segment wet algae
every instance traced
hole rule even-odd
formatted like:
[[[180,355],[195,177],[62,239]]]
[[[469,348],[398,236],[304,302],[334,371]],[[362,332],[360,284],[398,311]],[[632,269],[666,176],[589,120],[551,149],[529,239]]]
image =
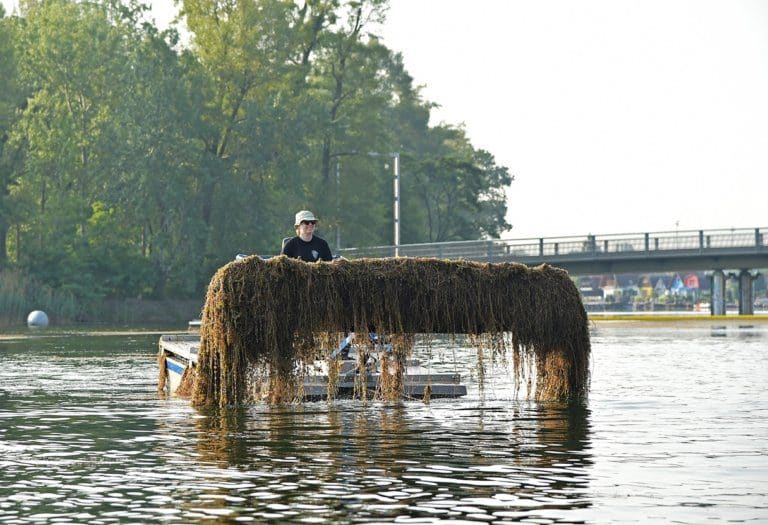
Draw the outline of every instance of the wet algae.
[[[327,359],[343,332],[386,334],[392,345],[376,394],[389,399],[401,396],[405,363],[413,347],[415,334],[470,334],[481,360],[484,350],[512,355],[514,373],[521,379],[527,365],[535,369],[534,397],[539,400],[584,399],[588,391],[590,346],[587,318],[578,290],[565,271],[546,265],[531,268],[517,263],[482,263],[421,258],[360,259],[310,264],[282,256],[265,260],[255,256],[225,265],[211,278],[203,311],[198,367],[190,385],[183,385],[192,395],[193,403],[199,406],[225,406],[260,399],[279,402],[301,399],[302,377],[317,359]],[[358,353],[363,367],[367,351],[373,351],[369,338],[358,339],[364,350]],[[365,398],[365,387],[356,394]],[[333,372],[328,389],[333,390]]]

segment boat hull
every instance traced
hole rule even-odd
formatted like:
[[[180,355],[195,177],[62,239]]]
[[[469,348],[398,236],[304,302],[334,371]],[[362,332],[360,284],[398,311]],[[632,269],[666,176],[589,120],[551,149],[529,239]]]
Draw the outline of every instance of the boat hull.
[[[457,398],[467,395],[466,385],[461,384],[460,374],[444,374],[432,373],[419,365],[417,361],[409,360],[403,380],[403,398],[408,399],[418,399]],[[170,395],[176,395],[186,368],[196,366],[200,340],[200,336],[196,334],[184,334],[182,335],[163,335],[160,339],[160,350],[165,368],[165,392]],[[315,370],[306,377],[302,386],[303,400],[314,401],[328,399],[328,385],[327,364],[319,362],[315,366]],[[344,360],[342,364],[335,395],[338,398],[352,398],[355,394],[356,383],[364,384],[358,376],[356,360]],[[365,385],[369,397],[373,397],[376,393],[381,372],[375,370],[366,372]]]
[[[166,376],[166,389],[168,393],[175,394],[180,385],[184,370],[185,370],[188,364],[179,359],[175,356],[165,356]]]

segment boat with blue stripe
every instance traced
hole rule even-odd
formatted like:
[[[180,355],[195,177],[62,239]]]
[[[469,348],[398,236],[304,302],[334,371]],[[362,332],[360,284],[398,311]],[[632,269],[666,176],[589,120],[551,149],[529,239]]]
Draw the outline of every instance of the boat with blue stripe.
[[[327,360],[316,361],[310,368],[309,372],[303,375],[303,401],[315,401],[327,399],[329,387],[328,364],[336,359],[340,359],[340,368],[335,396],[339,398],[352,398],[355,394],[355,384],[365,383],[368,398],[372,398],[376,393],[381,375],[381,353],[389,351],[387,344],[383,342],[374,334],[368,334],[375,351],[368,354],[364,372],[360,371],[354,333],[350,333],[343,338],[338,348],[333,351]],[[457,373],[435,373],[421,365],[420,361],[411,359],[407,361],[403,382],[403,399],[419,399],[456,398],[466,396],[467,392],[466,386],[461,383],[461,376]],[[163,388],[168,395],[176,395],[186,371],[197,366],[201,338],[199,333],[162,335],[159,342],[160,350],[160,365],[165,367],[165,381]],[[364,383],[359,376],[360,373],[365,373]]]

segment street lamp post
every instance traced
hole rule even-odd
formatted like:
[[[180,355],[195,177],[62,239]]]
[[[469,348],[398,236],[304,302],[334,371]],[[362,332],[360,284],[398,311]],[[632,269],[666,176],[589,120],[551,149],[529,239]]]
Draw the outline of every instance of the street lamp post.
[[[341,212],[340,211],[340,161],[337,157],[336,162],[335,187],[336,207],[336,249],[339,250],[341,249],[341,242],[340,219]]]
[[[400,235],[400,199],[399,176],[399,161],[400,159],[399,152],[392,153],[394,168],[394,243],[395,257],[399,257]]]
[[[368,155],[376,157],[379,156],[388,156],[393,159],[394,171],[394,253],[395,257],[399,257],[400,237],[400,189],[399,185],[400,167],[400,156],[399,152],[394,152],[383,154],[376,152],[369,152]]]

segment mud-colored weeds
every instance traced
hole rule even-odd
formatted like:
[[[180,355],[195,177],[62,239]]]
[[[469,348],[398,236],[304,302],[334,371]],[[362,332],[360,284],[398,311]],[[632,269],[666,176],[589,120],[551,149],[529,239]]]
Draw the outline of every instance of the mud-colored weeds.
[[[533,268],[513,263],[481,263],[420,258],[361,259],[309,264],[282,256],[265,260],[255,256],[223,266],[211,279],[203,311],[198,368],[192,391],[193,403],[199,406],[240,404],[257,397],[274,402],[290,401],[301,398],[302,372],[316,360],[327,358],[343,332],[386,334],[392,342],[392,373],[383,373],[378,391],[391,398],[402,388],[402,372],[416,334],[472,334],[480,356],[484,347],[493,347],[494,352],[511,353],[515,372],[520,378],[526,362],[536,367],[535,399],[569,399],[586,397],[589,380],[590,344],[586,313],[577,289],[565,271],[545,265]]]

